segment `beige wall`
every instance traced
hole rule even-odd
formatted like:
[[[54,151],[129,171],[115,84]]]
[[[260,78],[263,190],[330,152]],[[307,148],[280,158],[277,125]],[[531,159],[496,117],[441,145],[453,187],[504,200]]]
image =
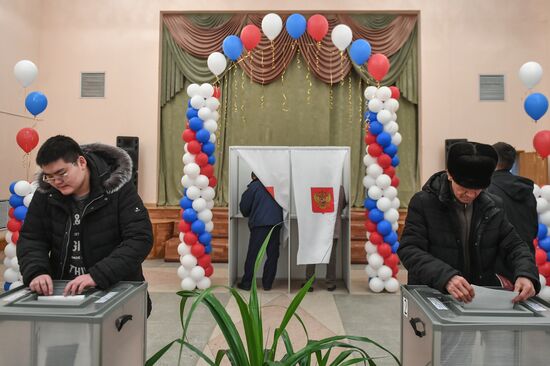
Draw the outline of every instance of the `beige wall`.
[[[537,126],[523,113],[522,102],[526,91],[517,78],[517,69],[525,61],[536,60],[550,73],[548,41],[550,3],[545,0],[497,0],[381,1],[347,0],[288,1],[216,0],[196,2],[185,1],[105,0],[88,1],[80,0],[0,1],[0,35],[6,39],[0,59],[0,75],[4,83],[0,91],[0,106],[4,111],[21,109],[23,97],[11,75],[13,64],[20,58],[30,58],[36,61],[40,71],[38,84],[49,98],[50,104],[38,126],[42,139],[61,132],[70,135],[82,142],[100,141],[114,144],[116,135],[134,135],[140,138],[140,192],[145,202],[155,202],[157,194],[158,91],[160,11],[320,11],[420,11],[421,77],[421,175],[423,181],[433,172],[443,167],[443,139],[462,137],[490,143],[503,139],[521,149],[532,150],[531,139],[536,130],[548,126],[547,116]],[[24,176],[18,149],[13,141],[17,129],[28,123],[23,120],[0,116],[2,124],[1,166],[6,174],[0,178],[0,198],[10,181]],[[505,75],[505,102],[478,102],[478,76],[484,73],[501,73]],[[106,99],[83,100],[79,98],[79,75],[81,71],[106,71]],[[548,94],[550,77],[546,76],[538,89]]]

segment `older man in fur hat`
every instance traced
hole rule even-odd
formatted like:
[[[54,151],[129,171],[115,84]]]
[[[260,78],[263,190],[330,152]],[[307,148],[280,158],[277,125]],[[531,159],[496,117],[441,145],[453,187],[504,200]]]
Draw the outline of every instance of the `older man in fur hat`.
[[[436,173],[427,182],[421,191],[415,194],[411,200],[398,254],[402,262],[408,271],[408,283],[414,285],[426,285],[450,294],[459,301],[470,302],[475,295],[471,284],[486,286],[498,286],[502,284],[495,272],[495,263],[499,255],[506,261],[507,267],[513,271],[514,290],[518,292],[513,302],[525,300],[540,290],[537,268],[528,246],[519,236],[506,217],[499,198],[483,191],[491,184],[491,177],[498,160],[495,150],[489,145],[471,142],[453,144],[449,151],[447,163],[448,170]]]

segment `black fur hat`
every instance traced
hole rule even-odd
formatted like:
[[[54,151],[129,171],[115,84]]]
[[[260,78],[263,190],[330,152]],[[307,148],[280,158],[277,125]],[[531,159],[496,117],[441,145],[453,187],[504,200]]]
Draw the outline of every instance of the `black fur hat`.
[[[447,168],[454,181],[461,186],[472,189],[486,189],[490,184],[492,175],[496,167],[498,160],[498,155],[492,146],[474,142],[460,142],[452,145],[449,150],[447,160]]]

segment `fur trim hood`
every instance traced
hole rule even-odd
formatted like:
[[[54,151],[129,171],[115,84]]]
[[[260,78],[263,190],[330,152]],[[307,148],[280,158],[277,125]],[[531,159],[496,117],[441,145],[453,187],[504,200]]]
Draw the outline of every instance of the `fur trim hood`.
[[[103,189],[109,194],[116,192],[125,184],[131,180],[132,174],[132,161],[127,152],[120,148],[108,145],[97,143],[80,146],[88,163],[91,174],[96,174]],[[51,185],[43,181],[43,173],[41,170],[37,176],[37,181],[39,186],[38,191],[45,193],[53,189]]]

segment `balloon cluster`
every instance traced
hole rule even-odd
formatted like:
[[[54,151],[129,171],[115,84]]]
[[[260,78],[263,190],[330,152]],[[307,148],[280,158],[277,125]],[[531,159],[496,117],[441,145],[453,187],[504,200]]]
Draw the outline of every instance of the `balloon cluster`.
[[[399,107],[398,99],[400,95],[399,88],[382,86],[383,87],[368,86],[365,91],[365,97],[368,101],[368,110],[365,114],[367,129],[365,140],[367,148],[363,161],[366,168],[366,175],[362,181],[368,193],[364,203],[366,211],[365,227],[367,231],[367,241],[365,245],[368,264],[365,269],[369,279],[369,287],[374,292],[380,292],[385,289],[389,292],[396,292],[399,288],[399,283],[396,278],[399,260],[396,252],[399,246],[397,231],[398,225],[400,200],[397,198],[399,181],[394,169],[399,165],[398,146],[401,142],[402,138],[398,130],[397,117],[396,112]]]
[[[182,137],[185,142],[183,159],[184,167],[184,174],[181,181],[184,188],[184,193],[180,202],[182,219],[179,224],[180,238],[181,242],[178,247],[181,265],[176,272],[181,279],[181,286],[183,290],[205,289],[211,286],[210,276],[214,273],[211,261],[213,220],[213,214],[211,210],[214,206],[216,180],[213,166],[216,160],[214,155],[217,125],[220,92],[218,88],[206,83],[201,85],[192,84],[186,89],[190,98],[186,115],[188,121]]]
[[[538,296],[550,302],[550,286],[546,286],[546,284],[550,284],[550,238],[549,234],[550,220],[550,185],[546,185],[541,187],[535,184],[533,193],[537,201],[537,209],[539,220],[538,232],[537,237],[534,241],[535,249],[535,259],[539,272],[539,279],[541,283],[541,290]]]
[[[6,240],[7,244],[4,250],[5,257],[4,262],[5,270],[3,276],[5,282],[4,287],[5,291],[22,285],[18,261],[16,254],[16,246],[19,236],[19,232],[21,228],[34,193],[36,189],[36,185],[30,183],[24,180],[12,182],[9,188],[11,195],[9,199],[9,203],[11,207],[8,213],[9,219],[7,226]]]

